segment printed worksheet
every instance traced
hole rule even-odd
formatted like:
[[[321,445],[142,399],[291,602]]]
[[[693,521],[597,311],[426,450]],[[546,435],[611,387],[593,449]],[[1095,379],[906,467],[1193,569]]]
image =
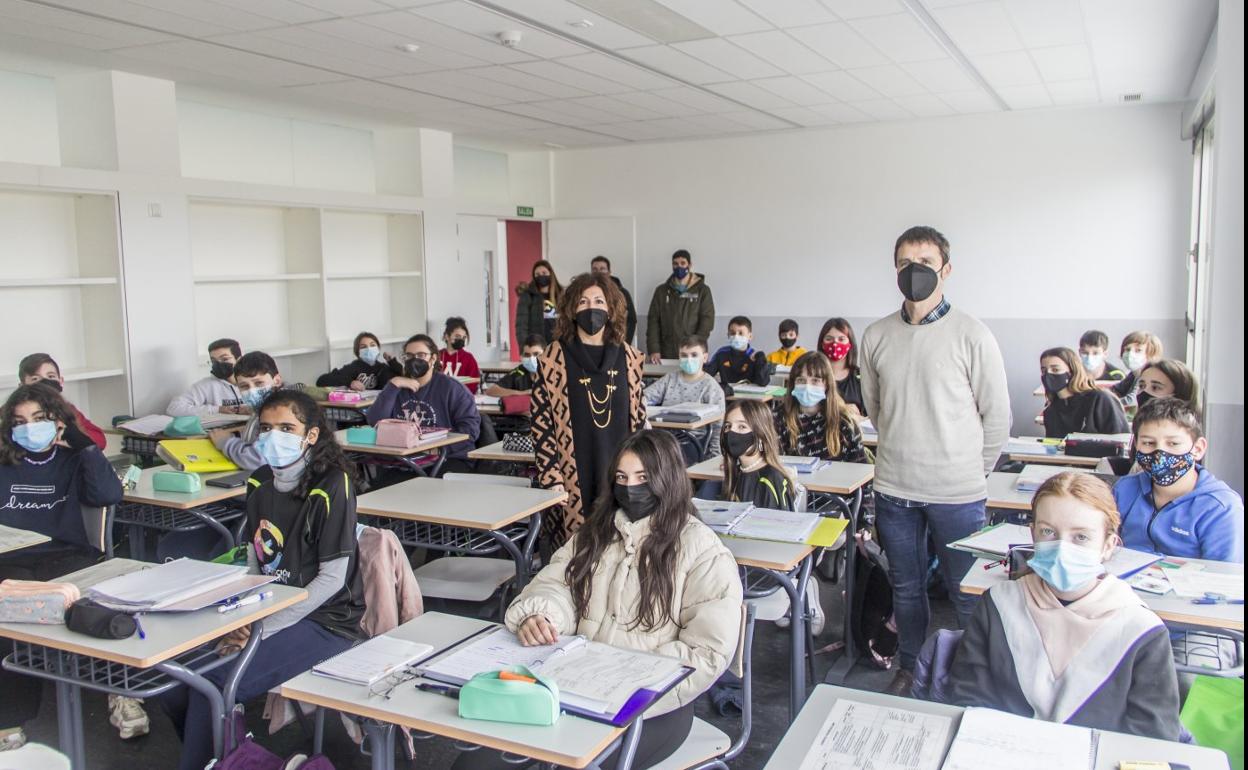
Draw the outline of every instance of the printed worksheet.
[[[952,727],[952,717],[919,713],[907,709],[872,705],[844,698],[839,698],[819,731],[799,770],[939,770],[947,737]]]

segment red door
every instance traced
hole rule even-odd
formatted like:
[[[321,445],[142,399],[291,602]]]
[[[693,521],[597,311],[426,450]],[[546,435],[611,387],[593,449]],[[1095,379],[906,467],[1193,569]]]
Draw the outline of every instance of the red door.
[[[522,283],[527,284],[531,279],[532,266],[542,258],[542,223],[538,221],[519,221],[507,220],[506,226],[507,274],[511,285],[508,300],[508,335],[511,341],[510,347],[512,360],[518,359],[520,351],[520,342],[515,335],[515,320],[518,297],[515,288]]]

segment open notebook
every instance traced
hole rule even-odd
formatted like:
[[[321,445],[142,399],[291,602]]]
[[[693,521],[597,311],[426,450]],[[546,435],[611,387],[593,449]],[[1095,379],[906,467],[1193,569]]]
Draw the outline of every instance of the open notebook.
[[[1031,545],[1033,541],[1031,530],[1026,526],[1004,523],[986,528],[969,536],[948,544],[950,548],[972,553],[983,558],[998,560],[1005,559],[1011,547]],[[1124,579],[1159,561],[1162,557],[1158,555],[1126,548],[1121,546],[1105,564],[1106,570],[1110,573]]]
[[[392,636],[382,635],[357,645],[314,666],[312,670],[314,674],[354,684],[370,686],[384,677],[401,670],[431,653],[434,649],[431,645],[402,639]]]
[[[1008,768],[1012,770],[1092,770],[1096,769],[1099,731],[1073,725],[1049,722],[985,708],[968,708],[963,712],[957,734],[943,764],[943,770],[982,770],[986,768]]]
[[[247,575],[245,567],[182,558],[108,579],[94,585],[87,591],[91,598],[104,605],[124,612],[163,612],[194,611],[228,599],[275,580],[272,576]]]
[[[422,668],[424,677],[460,686],[479,673],[517,666],[523,666],[555,683],[559,689],[560,703],[569,713],[617,725],[625,724],[691,673],[693,669],[674,658],[619,648],[587,640],[579,636],[564,637],[555,645],[524,647],[508,629],[498,628],[488,633],[471,639]]]

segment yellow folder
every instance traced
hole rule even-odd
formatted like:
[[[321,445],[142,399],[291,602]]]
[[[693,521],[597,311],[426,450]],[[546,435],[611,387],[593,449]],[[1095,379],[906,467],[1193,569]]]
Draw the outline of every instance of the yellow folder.
[[[237,470],[238,466],[216,448],[210,439],[177,439],[159,441],[157,455],[169,465],[180,471],[201,473]]]

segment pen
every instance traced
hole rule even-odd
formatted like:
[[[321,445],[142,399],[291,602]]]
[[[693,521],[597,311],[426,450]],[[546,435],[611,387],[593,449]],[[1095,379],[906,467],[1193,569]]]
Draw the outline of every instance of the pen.
[[[423,682],[417,682],[416,687],[422,691],[442,695],[456,699],[459,697],[460,688]]]
[[[135,613],[134,620],[136,624],[136,628],[140,639],[144,641],[147,637],[144,629],[141,623],[140,618],[141,613]]]
[[[1000,566],[1005,566],[1009,560],[1003,559],[998,561],[992,561],[984,565],[983,568],[985,570],[989,570],[995,567]]]
[[[218,607],[218,612],[223,614],[247,605],[258,603],[263,600],[272,597],[273,593],[271,590],[249,595],[245,597],[230,602],[222,606]]]

